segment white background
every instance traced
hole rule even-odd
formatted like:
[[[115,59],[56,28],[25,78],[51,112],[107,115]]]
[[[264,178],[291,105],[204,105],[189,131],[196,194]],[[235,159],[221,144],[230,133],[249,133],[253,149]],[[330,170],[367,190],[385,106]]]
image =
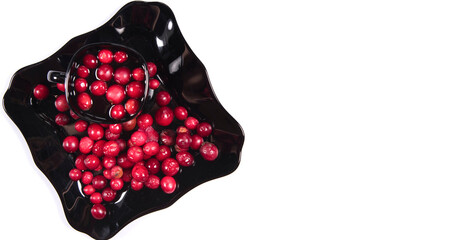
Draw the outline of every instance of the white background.
[[[204,184],[191,191],[170,207],[135,220],[112,239],[353,239],[461,239],[461,6],[458,1],[309,1],[217,1],[190,1],[164,1],[175,13],[180,29],[191,47],[207,68],[214,90],[222,104],[241,123],[246,135],[240,166],[233,174]],[[14,72],[20,68],[47,58],[73,37],[95,29],[112,17],[127,1],[80,1],[11,1],[1,3],[0,72],[2,96]],[[2,111],[0,142],[2,157],[0,180],[2,184],[0,239],[31,239],[35,237],[51,239],[90,239],[85,234],[75,231],[66,221],[57,194],[41,172],[36,168],[24,139],[10,119]]]

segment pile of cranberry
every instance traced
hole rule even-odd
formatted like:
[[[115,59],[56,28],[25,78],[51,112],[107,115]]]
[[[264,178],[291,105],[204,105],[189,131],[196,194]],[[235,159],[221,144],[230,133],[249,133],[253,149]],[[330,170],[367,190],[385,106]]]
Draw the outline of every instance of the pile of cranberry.
[[[107,212],[103,203],[109,203],[115,201],[119,192],[129,190],[138,191],[144,188],[153,189],[161,189],[166,195],[174,192],[176,188],[176,182],[174,176],[180,171],[181,167],[189,167],[195,165],[194,156],[200,155],[204,160],[213,161],[218,157],[218,149],[211,141],[212,125],[206,122],[201,122],[196,118],[189,115],[187,109],[181,106],[172,107],[171,95],[167,91],[159,89],[160,81],[154,78],[157,68],[151,61],[148,65],[149,81],[149,88],[157,91],[154,98],[157,107],[153,114],[147,113],[142,113],[128,121],[122,123],[104,124],[85,121],[71,111],[64,95],[56,96],[55,107],[59,111],[55,119],[56,124],[62,126],[73,124],[77,134],[64,138],[62,145],[65,151],[74,156],[74,168],[69,171],[69,176],[72,181],[80,181],[82,185],[82,190],[92,204],[91,213],[94,218],[99,220],[105,218]],[[109,92],[110,88],[103,91],[106,82],[113,78],[119,84],[127,83],[134,79],[131,83],[140,83],[136,68],[126,77],[118,77],[118,71],[109,74],[105,71],[104,75],[98,76],[100,82],[91,84],[90,89],[91,94],[106,94],[106,98],[115,104],[112,108],[118,106],[119,100],[114,101]],[[104,50],[99,51],[98,57],[85,57],[84,66],[97,68],[98,61],[103,63],[108,62],[108,57],[120,62],[124,55],[117,53],[113,55]],[[34,89],[33,93],[36,99],[41,100],[46,99],[50,94],[48,87],[39,83]],[[79,96],[85,93],[87,86],[83,78],[84,74],[80,73],[75,86],[76,91],[82,90]],[[128,99],[122,109],[130,114],[131,108],[127,107]],[[80,107],[86,108],[88,101],[83,101]],[[58,89],[65,92],[64,86],[59,84]],[[176,126],[175,130],[172,123],[176,118]],[[104,65],[95,70],[97,74]],[[120,116],[111,112],[112,117]],[[127,91],[129,97],[136,100],[135,96],[130,96]],[[78,71],[86,72],[86,69]]]

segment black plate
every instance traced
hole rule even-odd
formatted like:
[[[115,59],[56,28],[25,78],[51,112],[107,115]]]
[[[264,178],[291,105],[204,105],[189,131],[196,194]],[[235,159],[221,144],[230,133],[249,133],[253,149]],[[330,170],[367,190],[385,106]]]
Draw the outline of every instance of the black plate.
[[[212,89],[204,66],[192,51],[180,32],[172,11],[162,3],[131,2],[123,7],[118,13],[105,24],[97,29],[72,39],[53,55],[43,61],[23,68],[16,72],[3,99],[4,109],[21,131],[27,142],[35,163],[51,182],[59,195],[67,220],[76,230],[86,233],[96,239],[107,239],[113,236],[131,221],[145,214],[168,207],[191,189],[202,183],[231,173],[238,167],[244,138],[243,132],[240,126],[226,111],[218,101]],[[45,79],[49,70],[65,71],[73,54],[84,45],[99,42],[108,42],[125,45],[138,51],[147,60],[153,60],[157,65],[159,78],[163,81],[165,89],[169,91],[178,104],[186,107],[192,115],[203,121],[211,122],[214,128],[212,141],[220,148],[220,156],[214,161],[210,162],[197,157],[194,167],[184,168],[175,178],[179,186],[173,194],[166,194],[159,190],[144,189],[138,192],[128,190],[118,203],[106,205],[108,213],[105,219],[99,221],[92,218],[89,210],[92,204],[82,195],[77,184],[69,179],[68,174],[73,167],[74,156],[65,152],[62,147],[62,141],[66,136],[75,134],[72,125],[61,127],[54,123],[54,117],[58,113],[54,106],[54,100],[51,96],[47,100],[37,101],[33,96],[33,88],[40,83],[49,86],[52,95],[63,94],[52,84]],[[154,104],[145,103],[144,113],[154,109]]]

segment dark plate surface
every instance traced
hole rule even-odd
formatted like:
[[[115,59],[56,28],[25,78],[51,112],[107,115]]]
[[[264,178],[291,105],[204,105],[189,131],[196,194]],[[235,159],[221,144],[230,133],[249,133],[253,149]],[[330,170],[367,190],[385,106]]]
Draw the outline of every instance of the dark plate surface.
[[[131,2],[123,7],[118,13],[105,24],[97,29],[72,39],[53,55],[40,62],[23,68],[16,72],[3,99],[4,109],[21,131],[27,142],[36,165],[48,178],[56,190],[62,203],[66,218],[72,227],[87,234],[96,239],[107,239],[113,236],[131,221],[145,214],[168,207],[191,189],[202,183],[231,173],[238,167],[244,138],[243,132],[240,126],[226,111],[218,101],[212,89],[204,66],[191,50],[180,32],[172,11],[162,3]],[[92,218],[89,210],[92,205],[87,197],[83,196],[77,184],[69,179],[68,174],[73,167],[75,156],[64,151],[62,141],[65,137],[76,133],[72,124],[62,127],[55,124],[54,119],[57,112],[54,106],[54,97],[38,102],[33,96],[33,89],[38,83],[48,85],[52,95],[62,94],[53,83],[48,82],[46,77],[49,70],[65,71],[74,53],[84,45],[99,42],[108,42],[124,45],[136,50],[148,61],[154,61],[158,68],[157,76],[163,83],[163,88],[170,92],[177,104],[186,107],[192,115],[202,121],[210,122],[214,128],[211,140],[218,146],[220,153],[215,161],[206,161],[196,154],[196,165],[184,169],[174,177],[179,185],[173,194],[165,194],[159,189],[154,190],[146,189],[136,192],[128,188],[116,203],[106,205],[108,213],[105,219],[99,221]],[[144,107],[143,112],[154,113],[155,107],[151,94]]]

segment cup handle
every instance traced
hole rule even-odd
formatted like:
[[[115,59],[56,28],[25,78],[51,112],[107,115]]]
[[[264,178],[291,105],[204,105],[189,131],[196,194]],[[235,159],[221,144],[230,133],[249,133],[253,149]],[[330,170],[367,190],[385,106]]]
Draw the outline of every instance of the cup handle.
[[[66,74],[65,72],[50,70],[47,74],[47,80],[50,82],[55,83],[59,83],[64,84],[65,80]]]

